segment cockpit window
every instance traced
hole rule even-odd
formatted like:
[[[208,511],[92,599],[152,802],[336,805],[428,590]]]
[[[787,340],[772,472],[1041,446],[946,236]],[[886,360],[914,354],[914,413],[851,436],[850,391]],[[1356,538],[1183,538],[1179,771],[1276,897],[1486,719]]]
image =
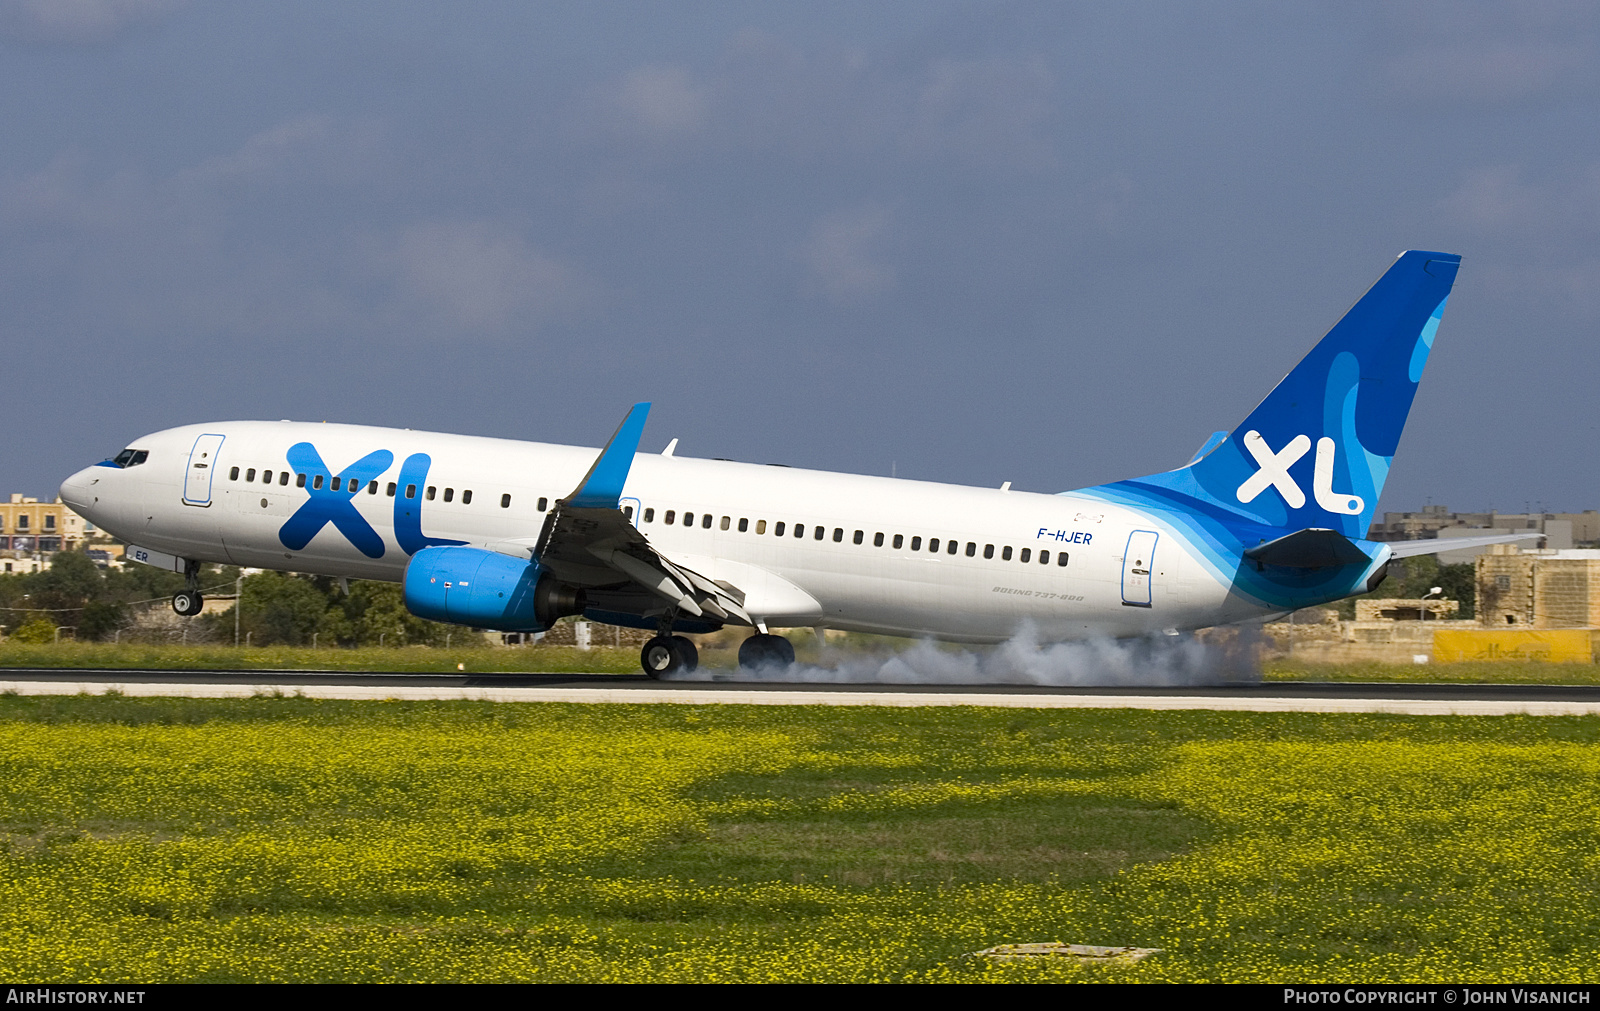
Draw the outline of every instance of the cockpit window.
[[[133,457],[135,451],[131,449],[125,449],[113,458],[113,462],[119,467],[126,467]]]
[[[123,450],[114,457],[111,462],[118,468],[125,468],[139,465],[147,461],[148,451],[129,448]]]

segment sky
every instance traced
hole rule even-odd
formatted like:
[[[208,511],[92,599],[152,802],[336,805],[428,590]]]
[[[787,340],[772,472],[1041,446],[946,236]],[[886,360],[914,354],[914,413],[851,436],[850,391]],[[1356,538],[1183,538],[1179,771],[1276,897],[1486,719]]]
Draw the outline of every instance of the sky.
[[[1175,468],[1216,429],[1232,429],[1405,248],[1457,251],[1465,259],[1380,508],[1600,509],[1595,338],[1600,308],[1600,6],[1587,3],[973,3],[932,0],[833,3],[211,2],[204,0],[0,0],[0,344],[7,366],[0,490],[50,497],[63,477],[156,429],[211,420],[270,418],[373,424],[599,446],[636,400],[655,403],[642,447],[702,456],[1052,492]]]

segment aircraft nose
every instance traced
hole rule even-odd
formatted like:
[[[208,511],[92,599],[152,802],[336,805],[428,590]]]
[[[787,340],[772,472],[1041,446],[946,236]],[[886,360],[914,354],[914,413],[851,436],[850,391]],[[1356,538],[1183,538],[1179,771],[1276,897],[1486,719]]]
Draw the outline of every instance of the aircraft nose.
[[[60,486],[59,495],[62,501],[81,515],[86,515],[97,500],[93,489],[99,477],[93,472],[98,468],[90,467],[71,475]]]

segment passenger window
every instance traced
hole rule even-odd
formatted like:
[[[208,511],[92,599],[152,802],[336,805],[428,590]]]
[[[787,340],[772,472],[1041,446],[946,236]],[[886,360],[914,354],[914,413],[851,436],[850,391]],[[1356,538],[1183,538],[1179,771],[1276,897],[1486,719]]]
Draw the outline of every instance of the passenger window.
[[[774,526],[774,536],[781,537],[784,535],[786,525],[784,521],[777,521]]]
[[[270,470],[263,471],[262,478],[262,482],[269,485],[273,483],[274,472]]]
[[[414,499],[416,495],[417,486],[413,484],[406,486],[405,495],[405,499]]]
[[[393,481],[390,481],[387,493],[390,498],[394,498],[394,494],[395,484]]]
[[[313,490],[319,490],[323,487],[324,479],[324,475],[318,474],[319,475],[314,475],[312,484]]]
[[[794,527],[794,537],[799,538],[804,538],[805,526],[797,523]]]
[[[833,541],[840,544],[843,540],[844,530],[841,528],[834,528]]]
[[[337,491],[341,490],[342,481],[342,477],[334,476],[331,481],[331,490]]]
[[[975,557],[977,545],[973,542],[968,542],[966,546],[966,557]]]
[[[675,510],[667,510],[664,516],[664,523],[668,525],[673,525],[676,514]]]
[[[256,475],[256,471],[253,467],[246,471],[245,478],[245,482],[254,482]]]
[[[624,516],[630,521],[633,519],[633,507],[630,505],[623,508]],[[466,495],[471,493],[464,493],[464,504],[466,501]]]
[[[379,484],[376,480],[372,480],[369,484],[368,489],[368,495],[377,495],[379,488]]]
[[[1019,554],[1019,561],[1022,563],[1028,563],[1031,559],[1031,548],[1022,548]]]
[[[767,526],[767,521],[763,520],[758,520],[756,524],[756,534],[765,534]]]
[[[234,466],[230,471],[230,480],[237,481],[240,474],[240,468]]]
[[[1048,565],[1050,560],[1050,552],[1047,550],[1040,550],[1040,564],[1044,565]]]
[[[932,553],[938,553],[940,549],[940,538],[930,538],[928,542],[928,550]]]
[[[900,534],[893,535],[892,546],[895,549],[901,549],[904,543],[904,537]],[[913,549],[914,550],[920,546],[920,540]]]
[[[860,530],[856,530],[853,535],[853,543],[860,546],[864,540],[864,533]],[[877,542],[881,547],[882,539],[882,534],[877,534]]]
[[[462,501],[463,505],[471,504],[472,499],[472,490],[464,490],[462,494]]]
[[[958,554],[959,542],[953,539],[947,541],[947,554],[952,555]]]
[[[878,532],[875,534],[874,543],[874,547],[883,547],[885,540],[885,536],[882,532]]]
[[[1011,546],[1005,546],[1002,551],[1002,560],[1009,561],[1012,559],[1013,550]]]
[[[537,511],[542,512],[547,511],[548,505],[548,499],[545,497],[541,497],[537,500],[536,507]]]
[[[427,486],[425,493],[425,498],[430,501],[434,500],[436,496],[436,486]]]
[[[682,526],[691,527],[694,525],[694,513],[686,510],[683,515],[683,519]]]
[[[722,516],[720,523],[720,530],[725,531],[730,530],[731,521],[729,516]]]
[[[983,556],[986,559],[993,559],[994,555],[994,545],[990,544],[986,544],[984,547]],[[971,545],[969,545],[969,556],[971,553]]]
[[[300,488],[304,488],[306,484],[307,475],[300,473],[296,475],[296,486]]]
[[[741,518],[738,522],[738,531],[742,533],[749,531],[749,520],[746,518]]]
[[[279,486],[285,486],[288,484],[290,473],[286,471],[279,473]]]
[[[454,489],[447,487],[444,492],[443,501],[448,503],[452,501],[454,497]]]
[[[501,508],[509,508],[511,501],[511,495],[508,493],[502,493],[500,504]],[[393,493],[393,485],[390,486],[391,494]]]
[[[817,525],[814,529],[814,539],[820,541],[824,539],[826,534],[826,528],[821,525]],[[834,539],[838,540],[842,539],[842,531],[839,531],[840,536]]]
[[[711,529],[714,517],[710,514],[704,514],[702,517],[702,521],[701,525],[703,529]],[[724,520],[724,529],[726,529],[726,520]]]
[[[647,507],[643,513],[643,521],[649,523],[654,521],[654,511],[653,507]]]
[[[1057,565],[1064,568],[1068,564],[1069,556],[1067,552],[1059,552],[1057,558],[1058,558]]]

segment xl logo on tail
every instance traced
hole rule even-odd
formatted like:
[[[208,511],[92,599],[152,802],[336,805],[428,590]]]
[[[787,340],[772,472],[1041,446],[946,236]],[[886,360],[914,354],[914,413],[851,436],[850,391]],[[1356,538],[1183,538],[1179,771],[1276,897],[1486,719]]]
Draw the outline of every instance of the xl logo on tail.
[[[1306,501],[1304,493],[1288,472],[1290,467],[1302,458],[1311,448],[1311,439],[1303,434],[1297,436],[1275,453],[1258,432],[1251,429],[1243,438],[1244,445],[1259,466],[1258,471],[1239,486],[1235,494],[1239,502],[1248,504],[1269,487],[1275,487],[1288,505],[1295,510],[1303,507]],[[1333,439],[1323,436],[1317,443],[1313,474],[1313,492],[1317,505],[1328,512],[1349,515],[1360,514],[1365,506],[1360,496],[1335,493],[1332,489],[1336,445]]]

